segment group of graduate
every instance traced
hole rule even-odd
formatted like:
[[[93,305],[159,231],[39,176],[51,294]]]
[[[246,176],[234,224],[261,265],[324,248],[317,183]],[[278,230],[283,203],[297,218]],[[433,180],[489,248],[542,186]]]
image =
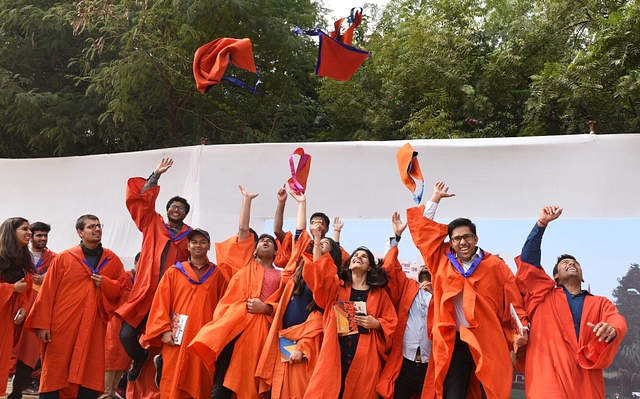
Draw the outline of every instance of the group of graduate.
[[[171,158],[163,159],[148,179],[136,177],[127,181],[126,206],[143,239],[135,273],[126,270],[116,253],[101,246],[103,224],[96,215],[81,215],[75,226],[81,243],[56,255],[38,242],[39,227],[22,218],[7,219],[0,228],[0,396],[4,395],[13,357],[15,365],[14,386],[23,385],[19,370],[32,370],[39,355],[42,365],[39,393],[41,399],[95,399],[106,391],[111,395],[119,376],[127,369],[127,399],[238,398],[242,399],[361,398],[510,398],[513,368],[524,372],[526,398],[596,399],[605,397],[603,370],[610,365],[628,327],[610,300],[582,290],[582,268],[573,255],[560,255],[550,277],[540,265],[542,236],[548,225],[562,214],[561,207],[544,206],[516,261],[518,269],[515,276],[502,259],[477,246],[476,225],[462,217],[443,225],[433,220],[440,201],[453,195],[442,181],[435,184],[430,202],[407,210],[405,222],[397,211],[391,218],[391,235],[383,261],[378,259],[364,246],[348,254],[339,245],[342,220],[334,218],[332,238],[327,236],[331,221],[324,213],[312,213],[308,223],[304,191],[279,189],[273,235],[258,235],[250,228],[251,202],[258,196],[241,186],[242,201],[237,234],[215,245],[215,264],[208,256],[211,245],[209,232],[183,223],[191,207],[183,197],[172,197],[166,204],[166,219],[156,211],[159,178],[173,166]],[[398,261],[398,245],[407,227],[425,262],[417,281],[407,277]],[[358,328],[356,333],[339,333],[335,304],[350,301],[365,302],[366,310],[353,317]],[[282,231],[285,203],[290,195],[297,203],[296,231]],[[111,365],[108,357],[119,350],[127,352],[124,365]],[[517,334],[514,328],[513,310],[524,329]]]

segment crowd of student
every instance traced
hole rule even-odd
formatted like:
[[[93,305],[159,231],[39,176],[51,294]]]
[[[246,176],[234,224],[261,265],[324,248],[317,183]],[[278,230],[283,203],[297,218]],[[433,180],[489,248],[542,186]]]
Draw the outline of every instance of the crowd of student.
[[[102,224],[96,215],[82,215],[75,225],[81,244],[54,255],[46,246],[50,226],[41,222],[31,224],[24,218],[9,218],[0,227],[0,395],[4,396],[9,375],[14,374],[11,399],[20,399],[39,358],[42,366],[38,393],[41,399],[113,397],[121,374],[127,376],[127,399],[308,398],[510,398],[513,368],[524,372],[527,398],[604,398],[603,369],[609,366],[626,332],[626,322],[609,300],[582,290],[582,269],[573,255],[561,255],[550,277],[540,265],[542,236],[548,224],[560,216],[562,208],[544,206],[516,262],[518,270],[515,276],[502,260],[477,246],[476,226],[464,217],[443,225],[433,220],[441,199],[453,196],[442,181],[435,184],[430,202],[407,210],[406,223],[397,211],[391,217],[392,233],[384,260],[377,260],[365,246],[348,255],[339,245],[342,222],[335,217],[332,238],[327,237],[331,220],[323,213],[313,213],[307,226],[306,198],[302,191],[279,189],[273,235],[259,235],[250,228],[251,202],[257,195],[240,186],[242,197],[238,234],[215,245],[215,264],[207,257],[211,245],[209,232],[183,223],[191,208],[186,198],[172,197],[166,205],[166,220],[155,211],[159,179],[174,163],[164,158],[148,179],[132,178],[127,182],[126,205],[143,238],[136,269],[126,272],[117,254],[101,246]],[[417,281],[407,278],[398,260],[398,243],[407,227],[425,262]],[[353,318],[348,333],[338,329],[340,303],[365,302]],[[296,231],[282,231],[285,202],[290,195],[297,203]]]

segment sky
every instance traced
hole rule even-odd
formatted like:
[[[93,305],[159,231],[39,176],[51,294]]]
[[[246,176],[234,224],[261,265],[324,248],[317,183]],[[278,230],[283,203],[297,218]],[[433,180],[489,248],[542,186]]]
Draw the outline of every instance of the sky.
[[[638,239],[632,233],[640,231],[640,219],[558,219],[551,223],[544,233],[542,245],[542,265],[550,275],[558,256],[565,253],[574,255],[582,266],[584,279],[583,289],[591,288],[593,295],[601,295],[613,300],[612,292],[619,284],[618,279],[625,275],[632,263],[640,263],[640,250],[636,247]],[[478,244],[482,249],[494,254],[499,254],[506,260],[512,271],[516,271],[513,258],[520,254],[521,249],[536,220],[479,220],[475,222],[479,239]],[[388,221],[380,221],[344,220],[345,225],[341,233],[341,245],[349,253],[362,244],[374,252],[384,253],[385,244],[392,233],[390,217]],[[399,246],[400,258],[422,264],[419,251],[414,247],[408,228],[404,233]],[[284,229],[293,231],[295,227],[294,220],[285,220]],[[265,233],[273,230],[273,221],[268,221],[265,225]],[[438,220],[436,215],[436,221],[448,224],[449,220]],[[332,220],[334,215],[329,215]]]

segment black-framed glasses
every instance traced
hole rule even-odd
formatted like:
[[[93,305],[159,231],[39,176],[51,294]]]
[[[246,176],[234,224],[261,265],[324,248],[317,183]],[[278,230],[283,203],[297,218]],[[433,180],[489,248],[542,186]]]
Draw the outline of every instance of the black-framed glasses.
[[[183,212],[185,211],[185,207],[184,206],[172,205],[169,208],[172,210],[177,210]]]
[[[94,230],[98,228],[102,229],[104,228],[104,224],[93,224],[85,226],[85,229]]]
[[[474,239],[475,235],[473,234],[465,234],[465,235],[453,237],[451,237],[451,242],[456,243],[456,244],[461,242],[463,240],[468,243],[472,241]]]

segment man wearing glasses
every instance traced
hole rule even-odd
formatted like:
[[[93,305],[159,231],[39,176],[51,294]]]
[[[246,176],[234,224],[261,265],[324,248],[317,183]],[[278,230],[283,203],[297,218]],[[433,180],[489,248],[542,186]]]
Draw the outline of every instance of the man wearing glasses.
[[[26,322],[26,327],[35,331],[37,337],[43,342],[42,352],[42,370],[40,388],[40,398],[49,399],[76,397],[80,399],[96,399],[99,392],[104,391],[105,357],[104,349],[107,322],[113,316],[125,287],[127,277],[122,263],[116,254],[102,246],[101,242],[103,226],[95,215],[83,215],[76,222],[77,233],[81,239],[80,244],[57,255],[49,269]]]
[[[128,300],[118,308],[117,312],[123,319],[120,340],[126,352],[132,358],[133,363],[128,373],[128,381],[133,382],[137,380],[150,353],[139,344],[139,336],[146,323],[148,314],[161,277],[167,268],[179,262],[186,261],[189,257],[187,236],[192,229],[183,222],[190,209],[187,200],[178,196],[172,197],[166,205],[167,223],[155,208],[160,189],[158,180],[173,164],[172,158],[163,158],[148,180],[137,176],[128,180],[126,192],[126,206],[143,237],[140,257],[135,282]]]
[[[516,260],[517,267],[516,281],[525,300],[525,304],[531,319],[531,339],[525,355],[518,360],[520,367],[523,362],[526,374],[525,393],[527,398],[605,398],[603,370],[609,367],[627,331],[626,321],[609,299],[593,295],[582,288],[583,279],[581,266],[572,255],[564,254],[560,256],[553,270],[553,279],[547,275],[541,265],[541,246],[542,236],[548,224],[562,215],[562,208],[555,206],[545,206],[524,245],[521,254]]]
[[[437,182],[431,200],[424,206],[407,209],[408,225],[415,245],[420,251],[432,275],[434,312],[431,330],[433,337],[431,357],[427,376],[434,375],[433,380],[425,381],[424,389],[435,389],[437,397],[448,399],[465,399],[469,390],[475,397],[509,399],[511,394],[512,364],[509,351],[513,346],[512,338],[510,308],[511,303],[523,325],[527,327],[527,319],[522,300],[511,271],[502,260],[477,246],[478,238],[475,225],[468,219],[458,218],[447,224],[435,223],[432,219],[440,199],[453,196],[443,182]]]

